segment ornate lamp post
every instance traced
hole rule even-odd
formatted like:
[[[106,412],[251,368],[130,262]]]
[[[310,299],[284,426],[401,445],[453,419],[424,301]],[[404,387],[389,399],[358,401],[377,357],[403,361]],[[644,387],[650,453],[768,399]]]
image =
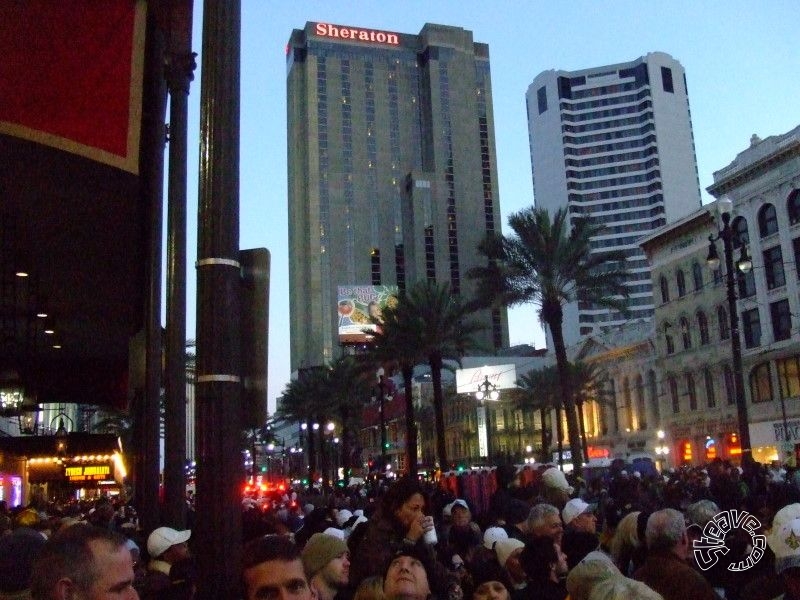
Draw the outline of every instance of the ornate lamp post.
[[[744,391],[741,345],[739,334],[739,320],[736,302],[735,275],[733,256],[733,244],[736,233],[731,226],[732,200],[728,196],[724,196],[717,201],[722,223],[717,236],[709,235],[709,249],[707,259],[708,266],[715,270],[719,268],[720,260],[715,244],[716,240],[722,240],[726,270],[726,285],[732,356],[735,394],[739,434],[743,462],[752,460],[752,451],[749,432],[749,424],[747,407]],[[752,267],[752,262],[746,251],[745,240],[741,240],[741,254],[737,264],[738,270],[743,273],[749,272]]]
[[[482,383],[478,385],[478,390],[475,394],[476,399],[479,400],[478,415],[479,456],[483,456],[481,449],[485,447],[487,459],[491,460],[491,451],[490,434],[491,426],[485,404],[485,400],[497,401],[499,398],[499,392],[496,385],[490,382],[487,375]]]

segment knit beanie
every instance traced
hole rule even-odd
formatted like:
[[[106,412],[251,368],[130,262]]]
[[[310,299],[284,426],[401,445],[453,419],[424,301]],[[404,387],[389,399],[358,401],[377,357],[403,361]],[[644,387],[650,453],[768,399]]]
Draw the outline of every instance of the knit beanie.
[[[310,537],[301,554],[304,570],[308,579],[310,579],[327,565],[333,559],[348,551],[348,547],[344,540],[332,535],[323,533],[316,533]]]
[[[569,485],[563,472],[556,467],[550,467],[542,473],[542,483],[547,487],[557,489],[571,495],[573,491],[573,487]]]
[[[497,556],[497,560],[501,567],[505,567],[508,559],[515,550],[522,548],[525,546],[524,542],[514,538],[508,538],[510,539],[499,540],[495,545],[495,552]]]

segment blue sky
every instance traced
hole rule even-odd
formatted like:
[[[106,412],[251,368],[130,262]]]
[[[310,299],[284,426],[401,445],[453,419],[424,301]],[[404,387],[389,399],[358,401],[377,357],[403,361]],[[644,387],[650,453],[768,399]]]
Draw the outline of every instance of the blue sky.
[[[289,337],[285,47],[293,28],[303,28],[308,20],[417,34],[426,22],[463,27],[473,32],[474,41],[488,43],[491,62],[500,200],[504,228],[507,215],[533,203],[525,102],[526,88],[537,74],[547,69],[579,69],[632,60],[652,51],[665,51],[681,62],[686,70],[703,203],[712,200],[704,189],[713,182],[713,172],[729,164],[748,144],[753,132],[763,138],[788,131],[800,123],[800,76],[800,47],[797,42],[798,3],[794,0],[615,1],[465,0],[301,1],[242,0],[240,194],[240,247],[267,247],[272,255],[268,394],[271,411],[290,377],[287,338]],[[187,338],[195,336],[195,278],[199,129],[201,55],[189,99],[189,204]],[[511,343],[531,343],[543,348],[545,342],[534,307],[510,310]],[[194,50],[201,54],[202,0],[195,0]]]

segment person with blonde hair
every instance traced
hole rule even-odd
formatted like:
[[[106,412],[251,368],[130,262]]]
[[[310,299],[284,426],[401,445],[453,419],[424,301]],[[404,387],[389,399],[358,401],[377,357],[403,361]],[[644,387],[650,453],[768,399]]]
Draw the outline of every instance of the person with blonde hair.
[[[644,543],[639,537],[638,528],[640,511],[634,511],[624,516],[619,522],[611,540],[610,553],[615,563],[624,575],[629,575],[642,564],[646,550]]]
[[[643,583],[629,578],[622,575],[613,575],[608,578],[600,581],[594,586],[589,596],[589,600],[665,600],[662,596]]]

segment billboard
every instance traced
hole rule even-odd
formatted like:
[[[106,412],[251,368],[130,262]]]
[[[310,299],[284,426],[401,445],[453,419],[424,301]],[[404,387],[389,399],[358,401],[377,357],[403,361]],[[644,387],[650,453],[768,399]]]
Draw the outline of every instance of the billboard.
[[[380,319],[381,312],[386,306],[396,302],[398,290],[397,286],[349,285],[351,286],[338,286],[337,310],[339,343],[348,343],[352,344],[368,342],[372,337],[371,333],[379,330],[379,325],[372,323],[372,318]]]
[[[460,369],[456,371],[456,379],[457,393],[474,393],[478,390],[478,386],[484,382],[487,377],[490,383],[495,385],[498,390],[516,388],[516,365],[512,364],[485,366],[477,368]]]

